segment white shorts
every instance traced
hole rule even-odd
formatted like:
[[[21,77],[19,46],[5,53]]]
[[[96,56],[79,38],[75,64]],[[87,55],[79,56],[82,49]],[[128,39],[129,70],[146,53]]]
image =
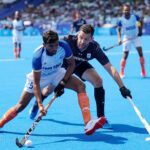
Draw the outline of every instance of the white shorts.
[[[22,43],[22,34],[18,34],[20,35],[14,35],[13,38],[13,43]]]
[[[132,43],[135,47],[141,47],[141,41],[140,37],[136,37],[136,38],[128,41],[124,43],[123,44],[123,51],[125,52],[130,50],[131,48]],[[123,39],[124,42],[126,39]]]
[[[50,75],[45,77],[46,78],[41,78],[40,83],[41,90],[47,86],[51,84],[55,86],[55,88],[58,84],[63,78],[66,72],[67,71],[63,68],[60,68],[58,71]],[[26,91],[30,93],[34,93],[33,88],[33,79],[27,75],[27,79],[24,89],[24,91]],[[30,73],[29,75],[31,75]]]

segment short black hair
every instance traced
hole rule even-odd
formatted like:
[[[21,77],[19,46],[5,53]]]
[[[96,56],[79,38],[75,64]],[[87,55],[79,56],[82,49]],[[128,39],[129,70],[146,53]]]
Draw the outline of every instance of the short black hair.
[[[126,7],[130,8],[130,5],[128,4],[126,4],[122,6],[124,7],[122,8]]]
[[[46,31],[43,35],[43,41],[45,44],[49,43],[53,43],[59,40],[59,38],[57,32],[53,31],[54,30],[50,30]]]
[[[82,31],[87,34],[91,34],[92,37],[94,34],[94,27],[90,24],[85,24],[81,26],[79,30],[80,31]]]

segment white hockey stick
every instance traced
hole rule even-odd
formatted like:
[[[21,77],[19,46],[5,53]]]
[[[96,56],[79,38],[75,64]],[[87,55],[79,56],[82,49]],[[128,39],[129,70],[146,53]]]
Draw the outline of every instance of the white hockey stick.
[[[150,125],[148,123],[143,117],[138,109],[133,102],[131,98],[127,96],[128,101],[129,100],[133,107],[136,113],[140,119],[146,129],[149,134],[150,134]]]

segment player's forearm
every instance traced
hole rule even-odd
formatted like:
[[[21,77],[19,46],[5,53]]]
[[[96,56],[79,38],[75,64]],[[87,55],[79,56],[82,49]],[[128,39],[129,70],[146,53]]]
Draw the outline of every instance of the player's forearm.
[[[120,42],[121,40],[121,29],[119,28],[117,32],[117,35]]]
[[[75,66],[75,63],[76,62],[73,61],[69,62],[69,65],[67,69],[66,73],[64,77],[64,80],[68,81],[69,78],[72,74],[74,70]]]
[[[38,104],[42,104],[41,93],[40,85],[38,84],[33,84],[34,94],[36,98]]]
[[[124,86],[124,85],[118,73],[115,68],[114,68],[112,72],[112,76],[114,80],[115,80],[119,87],[120,88]]]
[[[104,66],[105,68],[112,77],[116,82],[120,88],[124,86],[124,85],[116,69],[109,63]]]

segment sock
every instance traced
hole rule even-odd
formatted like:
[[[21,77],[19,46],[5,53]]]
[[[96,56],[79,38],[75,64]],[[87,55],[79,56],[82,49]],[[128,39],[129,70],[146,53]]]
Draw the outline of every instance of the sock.
[[[140,61],[142,72],[143,73],[145,74],[145,69],[144,64],[145,66],[145,60],[143,56],[141,56],[140,59]]]
[[[14,54],[16,58],[17,56],[17,48],[15,46],[14,50]]]
[[[0,127],[2,128],[4,125],[18,115],[17,114],[15,111],[14,107],[13,107],[9,109],[4,115],[0,121]]]
[[[100,88],[95,88],[94,91],[95,98],[97,107],[97,114],[98,118],[104,116],[104,111],[105,97],[105,92],[103,88],[104,87],[98,87]]]
[[[46,100],[47,96],[44,96],[42,93],[41,96],[42,102],[43,102],[45,98]],[[37,100],[36,100],[33,105],[33,107],[38,107],[38,105]]]
[[[79,93],[78,96],[78,102],[81,109],[84,122],[85,126],[91,119],[90,108],[89,99],[86,93]]]
[[[126,60],[124,58],[122,59],[121,60],[120,65],[121,71],[120,69],[120,74],[124,74],[124,69],[126,64]]]
[[[18,56],[20,56],[21,48],[20,46],[18,49]]]

